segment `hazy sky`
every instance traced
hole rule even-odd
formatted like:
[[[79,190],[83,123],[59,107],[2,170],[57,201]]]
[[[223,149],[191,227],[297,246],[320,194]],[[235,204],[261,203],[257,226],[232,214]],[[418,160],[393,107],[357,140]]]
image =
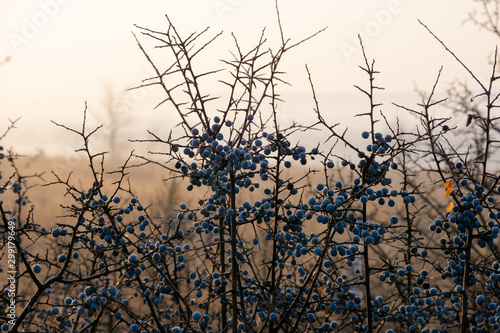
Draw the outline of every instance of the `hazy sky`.
[[[51,124],[50,119],[77,126],[81,118],[84,102],[88,103],[90,116],[94,122],[106,122],[105,99],[111,90],[124,107],[119,121],[123,137],[138,138],[147,128],[158,127],[159,112],[151,109],[161,98],[154,91],[124,94],[123,90],[138,84],[151,72],[131,33],[135,24],[157,30],[166,29],[165,13],[169,16],[184,36],[211,26],[210,34],[225,31],[204,57],[209,65],[221,66],[217,59],[228,58],[233,45],[230,33],[234,32],[243,46],[249,48],[256,43],[264,26],[270,47],[276,47],[278,40],[275,8],[273,0],[153,0],[147,1],[115,0],[97,1],[53,0],[27,1],[2,0],[0,6],[0,59],[10,55],[11,61],[0,68],[0,132],[6,127],[8,118],[22,117],[17,129],[4,144],[15,145],[22,153],[34,149],[43,149],[51,153],[65,154],[73,149],[76,141]],[[444,66],[441,92],[456,78],[472,82],[465,72],[417,21],[417,17],[431,28],[481,79],[489,76],[489,61],[498,39],[465,21],[474,4],[472,0],[405,0],[363,1],[315,0],[311,1],[281,0],[279,5],[285,36],[297,41],[327,26],[327,30],[288,55],[282,65],[292,86],[283,89],[285,96],[308,96],[310,91],[304,66],[307,62],[311,71],[318,91],[332,107],[331,118],[345,119],[336,109],[348,107],[350,97],[354,106],[363,98],[352,85],[365,85],[364,75],[356,66],[362,64],[356,36],[361,32],[369,58],[376,58],[376,65],[381,72],[378,83],[386,88],[380,99],[412,95],[416,87],[429,91],[440,67]],[[298,100],[297,105],[286,105],[287,115],[304,114],[297,108],[310,107],[310,101]],[[216,93],[223,87],[210,87]]]

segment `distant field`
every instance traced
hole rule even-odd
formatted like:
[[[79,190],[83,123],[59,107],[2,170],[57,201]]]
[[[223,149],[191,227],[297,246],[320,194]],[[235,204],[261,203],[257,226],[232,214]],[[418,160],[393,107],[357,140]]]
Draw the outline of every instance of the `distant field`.
[[[56,181],[53,171],[63,180],[66,180],[71,173],[70,181],[75,187],[87,191],[91,186],[93,181],[87,162],[83,157],[79,160],[49,157],[42,155],[32,157],[28,156],[21,158],[17,163],[21,174],[28,175],[44,172],[41,179],[36,178],[30,179],[30,184],[35,186],[29,191],[30,203],[35,206],[35,221],[42,226],[50,227],[55,225],[58,216],[62,216],[66,213],[60,206],[71,202],[71,198],[65,198],[65,186],[59,185],[41,186]],[[177,209],[179,204],[183,202],[194,208],[198,199],[204,197],[204,188],[196,189],[191,192],[187,192],[188,179],[164,180],[170,177],[169,171],[151,163],[150,165],[127,169],[131,190],[144,206],[151,206],[149,212],[154,216],[160,217],[171,216],[173,210]],[[319,166],[316,173],[312,173],[301,181],[297,186],[304,186],[303,190],[304,202],[312,195],[316,184],[325,180],[324,172]],[[382,206],[370,205],[369,215],[370,219],[380,220],[397,214],[397,207],[391,208],[386,205]],[[329,183],[340,180],[347,184],[352,180],[353,176],[347,168],[337,167],[328,171]],[[432,197],[434,204],[441,205],[444,210],[448,202],[444,194],[435,189],[425,197]],[[284,178],[293,177],[297,178],[305,174],[309,168],[295,166],[283,174]],[[246,191],[245,200],[254,201],[264,197],[263,189],[271,184],[262,184],[260,189],[253,192]],[[118,174],[106,174],[105,179],[104,193],[108,193],[114,189],[112,183],[118,179]],[[126,159],[105,160],[105,172],[115,171]],[[433,183],[426,174],[414,178],[414,183],[424,182],[428,185],[421,187],[424,191]],[[393,176],[392,188],[401,189],[400,181]],[[130,164],[139,163],[139,160],[131,160]],[[416,202],[420,205],[424,203]]]

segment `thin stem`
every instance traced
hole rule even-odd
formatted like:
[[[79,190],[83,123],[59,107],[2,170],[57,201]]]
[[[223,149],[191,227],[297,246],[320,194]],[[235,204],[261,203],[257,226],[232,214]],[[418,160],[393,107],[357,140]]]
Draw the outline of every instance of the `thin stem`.
[[[488,89],[487,96],[487,115],[484,130],[485,134],[484,153],[482,164],[483,166],[481,184],[481,186],[485,186],[485,182],[488,174],[487,171],[487,164],[490,145],[491,147],[490,130],[492,121],[491,118],[491,112],[493,107],[493,103],[495,103],[491,101],[491,96],[492,86],[495,79],[495,75],[497,59],[497,53],[498,49],[496,47],[495,51],[493,68]]]
[[[367,332],[373,332],[372,314],[371,293],[370,276],[371,272],[369,260],[369,244],[365,242],[364,245],[363,257],[364,265],[364,275],[365,277],[364,284],[366,292],[366,305],[367,327]],[[363,218],[364,225],[367,221],[366,207],[366,203],[363,203],[363,208],[362,210]]]
[[[221,216],[219,220],[220,227],[219,232],[219,244],[220,266],[220,270],[221,274],[224,274],[226,270],[225,259],[225,233],[224,218]],[[221,332],[227,332],[227,303],[225,297],[226,289],[226,285],[223,283],[221,283],[220,291],[219,293],[221,297],[221,327],[220,325]]]
[[[231,265],[232,299],[232,331],[237,333],[238,320],[237,322],[238,314],[237,291],[238,280],[238,276],[237,251],[237,243],[236,210],[236,206],[235,202],[236,198],[235,187],[236,179],[235,181],[234,169],[230,172],[231,189],[230,198],[231,204],[231,208],[233,211],[231,222]]]
[[[468,329],[469,325],[468,316],[468,304],[469,300],[467,291],[469,287],[469,278],[471,267],[471,253],[472,243],[473,237],[472,230],[468,231],[467,245],[465,251],[465,265],[463,279],[462,307],[461,314],[460,333],[466,333]]]

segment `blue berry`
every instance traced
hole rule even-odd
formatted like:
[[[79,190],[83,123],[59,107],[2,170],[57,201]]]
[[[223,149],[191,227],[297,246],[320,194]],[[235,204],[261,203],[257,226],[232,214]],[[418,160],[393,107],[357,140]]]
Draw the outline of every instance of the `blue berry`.
[[[195,320],[200,320],[202,316],[200,312],[199,311],[195,311],[194,313],[193,311],[192,318]]]

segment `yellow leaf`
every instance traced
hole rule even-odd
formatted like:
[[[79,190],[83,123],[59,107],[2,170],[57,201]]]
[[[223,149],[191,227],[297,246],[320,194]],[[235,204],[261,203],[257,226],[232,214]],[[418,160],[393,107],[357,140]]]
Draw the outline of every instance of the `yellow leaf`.
[[[452,210],[454,206],[453,202],[450,202],[450,203],[447,207],[446,211],[448,212],[452,212]]]
[[[446,182],[445,181],[444,185],[446,192],[445,191],[445,196],[449,196],[452,192],[453,188],[452,187],[452,182],[454,181],[450,180]]]

